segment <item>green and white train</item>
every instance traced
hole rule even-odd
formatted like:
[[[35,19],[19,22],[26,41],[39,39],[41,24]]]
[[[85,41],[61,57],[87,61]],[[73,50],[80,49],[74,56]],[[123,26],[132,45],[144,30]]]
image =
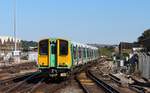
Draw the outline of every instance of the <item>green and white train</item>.
[[[73,41],[57,38],[46,38],[48,39],[43,39],[39,41],[38,48],[38,67],[41,71],[46,72],[47,72],[52,76],[61,76],[59,77],[67,76],[67,74],[71,72],[74,68],[79,67],[81,65],[83,65],[93,60],[95,60],[99,58],[98,48],[96,47],[91,46],[84,44],[72,42]]]

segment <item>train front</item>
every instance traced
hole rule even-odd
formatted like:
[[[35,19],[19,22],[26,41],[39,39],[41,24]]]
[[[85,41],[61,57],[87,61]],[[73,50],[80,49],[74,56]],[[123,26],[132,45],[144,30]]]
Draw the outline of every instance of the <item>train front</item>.
[[[49,74],[49,75],[54,77],[55,76],[66,77],[68,74],[70,70],[72,65],[71,58],[71,51],[69,41],[61,39],[44,39],[39,42],[38,51],[38,68],[43,72],[45,72]]]

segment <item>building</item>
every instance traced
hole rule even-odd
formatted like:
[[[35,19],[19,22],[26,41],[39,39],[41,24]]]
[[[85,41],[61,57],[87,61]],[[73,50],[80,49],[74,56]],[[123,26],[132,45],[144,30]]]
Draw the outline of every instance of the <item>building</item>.
[[[6,54],[13,51],[13,49],[14,51],[15,41],[14,37],[8,36],[0,36],[0,54]],[[17,44],[15,45],[17,45],[17,49],[20,50],[21,50],[21,40],[17,38],[16,40]]]
[[[132,50],[138,50],[139,49],[140,50],[141,49],[141,45],[135,43],[121,42],[120,41],[119,48],[119,53],[122,54],[126,53],[129,54],[135,52]]]

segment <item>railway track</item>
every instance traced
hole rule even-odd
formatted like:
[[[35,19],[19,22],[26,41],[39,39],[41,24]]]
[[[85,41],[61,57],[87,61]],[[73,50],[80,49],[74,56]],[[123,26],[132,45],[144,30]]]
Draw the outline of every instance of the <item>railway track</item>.
[[[103,88],[105,92],[110,93],[120,93],[120,92],[111,86],[106,83],[102,80],[101,80],[93,74],[89,71],[91,70],[87,70],[87,76],[91,78],[92,80],[96,82],[97,85]]]
[[[146,91],[143,87],[135,85],[129,85],[129,88],[132,90],[137,92],[138,93],[150,93],[148,92],[144,92]]]
[[[83,74],[87,75],[83,77],[85,78],[81,78],[80,76],[78,77],[76,76],[75,78],[79,85],[82,89],[84,93],[120,93],[120,92],[107,84],[103,81],[99,79],[93,74],[88,70],[87,69],[86,73]]]
[[[59,93],[61,92],[59,91],[64,91],[60,93],[69,93],[73,91],[68,90],[68,88],[70,88],[74,91],[78,91],[79,92],[72,92],[74,93],[84,93],[82,92],[87,93],[137,93],[125,86],[123,82],[123,85],[121,79],[112,74],[108,74],[110,73],[108,69],[107,70],[107,66],[102,65],[102,66],[106,67],[106,71],[104,70],[101,71],[101,69],[97,69],[97,64],[96,66],[88,67],[84,68],[86,69],[86,68],[90,69],[90,71],[86,71],[86,72],[82,70],[80,74],[79,72],[75,77],[75,80],[72,80],[72,83],[71,83],[64,88],[66,89],[62,89],[55,93]],[[102,67],[98,67],[101,68],[102,68]],[[70,92],[65,92],[68,91]],[[101,66],[101,64],[99,65]]]
[[[82,83],[79,78],[75,77],[76,82],[77,81],[79,85],[82,89],[84,93],[90,93],[87,87],[85,87]]]
[[[54,93],[58,90],[62,89],[66,84],[67,86],[67,82],[69,81],[63,81],[58,83],[50,81],[45,80],[47,81],[46,82],[40,83],[36,85],[35,86],[33,89],[31,89],[29,93]]]
[[[33,73],[32,73],[20,76],[15,77],[1,81],[0,86],[1,84],[0,91],[0,92],[5,93],[14,93],[14,91],[17,91],[22,88],[22,89],[26,89],[21,87],[25,85],[25,87],[26,87],[30,86],[31,88],[29,81],[32,81],[34,79],[32,78],[40,74],[40,72],[35,72]]]
[[[80,78],[80,76],[77,77],[76,75],[75,80],[76,80],[83,91],[85,93],[103,93],[107,92],[108,93],[119,93],[119,91],[118,91],[104,82],[104,81],[99,79],[93,74],[92,74],[90,70],[85,70],[84,75],[85,73],[84,78]],[[102,62],[106,61],[105,60],[105,59],[103,59],[101,60],[99,61]],[[98,67],[96,65],[93,67]],[[100,63],[102,64],[104,63]]]
[[[95,69],[96,65],[94,64],[89,64],[89,65],[79,69],[79,68],[73,72],[71,77],[69,77],[69,79],[64,81],[64,80],[59,81],[50,79],[48,76],[48,78],[39,73],[34,74],[34,73],[27,74],[22,76],[18,77],[11,78],[0,82],[1,87],[0,88],[0,93],[38,93],[58,93],[62,90],[67,86],[71,85],[70,82],[74,80],[75,85],[78,90],[80,90],[80,92],[72,92],[75,93],[113,93],[136,93],[134,92],[129,91],[131,92],[123,91],[127,89],[123,87],[122,88],[122,89],[117,85],[120,85],[121,87],[121,80],[112,74],[108,74],[109,72],[106,75],[106,73],[99,70],[100,69],[96,70]],[[137,86],[130,86],[130,88],[135,89],[141,89]],[[140,93],[144,93],[143,91],[137,92]],[[85,71],[86,68],[91,69]],[[66,93],[70,93],[71,91],[69,92],[65,92]],[[60,92],[63,93],[65,93],[64,92]],[[103,61],[102,59],[101,61]],[[93,67],[94,65],[94,69]],[[80,88],[79,86],[80,84]],[[99,74],[98,72],[99,71]]]
[[[54,93],[59,90],[66,86],[71,81],[69,80],[73,80],[71,79],[75,77],[74,76],[80,73],[80,70],[81,72],[84,67],[84,70],[85,68],[84,66],[82,69],[81,68],[76,71],[73,73],[74,75],[70,77],[70,79],[63,81],[64,80],[56,82],[58,81],[56,80],[55,82],[49,78],[46,78],[41,75],[38,76],[38,73],[35,74],[33,73],[26,75],[21,76],[23,77],[16,77],[2,81],[0,84],[1,84],[0,91],[2,93],[17,93],[15,92],[24,93],[38,93],[36,92],[46,93],[48,91],[52,93]],[[99,89],[98,87],[97,89]],[[101,89],[100,91],[102,91]],[[96,91],[95,93],[97,93]]]
[[[15,91],[19,91],[19,93],[32,93],[44,82],[45,78],[41,78],[40,80],[33,81],[37,84],[23,84],[24,86],[23,85],[21,89],[20,87],[20,90],[16,89],[18,90],[15,89]]]
[[[46,77],[39,72],[35,72],[37,73],[33,73],[22,75],[23,76],[18,76],[4,80],[0,82],[1,87],[0,88],[0,93],[17,93],[15,92],[24,93],[37,93],[38,91],[42,91],[42,93],[45,93],[47,91],[51,91],[52,93],[62,88],[62,86],[64,86],[67,82],[68,84],[68,80],[64,81],[55,80],[57,81],[55,81],[51,79],[47,76]]]
[[[109,74],[109,76],[111,79],[112,80],[120,86],[122,85],[120,78],[117,77],[112,74]]]
[[[36,72],[30,72],[32,73],[28,73],[21,75],[17,75],[7,79],[1,80],[0,81],[0,85],[6,85],[7,83],[7,85],[13,82],[18,80],[18,81],[22,79],[26,78],[30,76],[34,73]]]
[[[34,80],[35,81],[33,82],[38,81],[33,78],[36,76],[40,74],[38,73],[36,73],[34,74],[29,77],[18,83],[14,86],[10,88],[6,91],[4,92],[9,93],[13,93],[19,91],[20,91],[26,87],[32,87],[33,84],[29,82],[32,81]]]

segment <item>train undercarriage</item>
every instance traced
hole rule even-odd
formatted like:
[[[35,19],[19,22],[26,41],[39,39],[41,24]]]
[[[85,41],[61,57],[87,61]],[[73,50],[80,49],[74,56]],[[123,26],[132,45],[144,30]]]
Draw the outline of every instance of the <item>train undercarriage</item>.
[[[69,77],[71,73],[71,69],[66,68],[68,69],[64,68],[66,69],[58,68],[60,69],[56,68],[51,68],[47,69],[40,69],[41,71],[42,72],[49,75],[49,77],[54,78],[60,77],[63,78],[64,77],[65,78]]]

